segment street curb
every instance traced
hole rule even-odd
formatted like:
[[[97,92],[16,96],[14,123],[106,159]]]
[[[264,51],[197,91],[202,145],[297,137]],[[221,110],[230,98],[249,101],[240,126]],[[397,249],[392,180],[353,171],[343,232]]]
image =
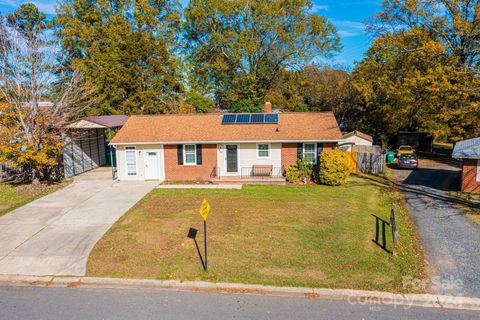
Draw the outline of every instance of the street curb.
[[[119,288],[142,289],[200,292],[209,292],[229,294],[242,294],[328,300],[347,301],[352,304],[375,306],[388,305],[398,308],[422,307],[469,310],[480,310],[480,298],[427,294],[398,294],[386,292],[345,289],[312,288],[296,287],[283,287],[229,283],[216,283],[201,281],[155,280],[148,280],[113,278],[77,277],[33,276],[7,275],[0,275],[0,286],[27,286],[83,288]]]

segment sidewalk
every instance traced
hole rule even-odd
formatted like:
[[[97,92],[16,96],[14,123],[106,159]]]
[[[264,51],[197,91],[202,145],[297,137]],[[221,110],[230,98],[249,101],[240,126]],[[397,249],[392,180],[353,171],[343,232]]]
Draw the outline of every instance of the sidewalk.
[[[29,286],[82,288],[112,288],[166,290],[177,291],[210,292],[229,294],[240,294],[314,299],[331,300],[340,300],[347,301],[352,304],[375,305],[392,305],[396,307],[409,308],[413,306],[421,307],[472,310],[480,310],[480,298],[473,298],[458,296],[452,296],[425,294],[397,294],[386,292],[343,289],[310,288],[294,287],[282,287],[228,283],[216,283],[197,281],[155,280],[122,279],[112,278],[74,277],[34,276],[16,276],[0,275],[0,286]]]

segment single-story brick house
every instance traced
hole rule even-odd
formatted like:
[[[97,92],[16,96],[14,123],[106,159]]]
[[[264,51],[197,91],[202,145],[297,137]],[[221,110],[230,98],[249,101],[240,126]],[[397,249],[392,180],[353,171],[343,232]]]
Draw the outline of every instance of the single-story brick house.
[[[253,114],[184,114],[141,116],[131,116],[119,132],[115,135],[110,144],[116,147],[118,179],[123,180],[207,181],[217,181],[242,178],[272,178],[283,179],[284,167],[296,164],[297,158],[305,156],[316,165],[321,151],[333,149],[343,137],[332,112],[305,113],[265,113]]]
[[[480,137],[477,138],[469,139],[457,142],[452,153],[452,158],[462,159],[463,162],[462,167],[462,179],[461,188],[462,192],[480,193]]]

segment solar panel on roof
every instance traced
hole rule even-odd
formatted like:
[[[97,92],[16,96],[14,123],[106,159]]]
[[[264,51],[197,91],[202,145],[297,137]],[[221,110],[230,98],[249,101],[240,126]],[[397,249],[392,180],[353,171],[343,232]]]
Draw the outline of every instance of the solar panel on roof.
[[[228,115],[223,115],[222,122],[222,124],[233,124],[235,123],[236,115],[234,114],[226,114]]]
[[[246,124],[250,123],[254,124],[267,123],[273,124],[278,123],[278,114],[225,114],[222,118],[222,124]]]
[[[264,123],[264,116],[266,115],[262,114],[252,114],[250,119],[250,123]]]
[[[250,121],[250,116],[252,115],[248,114],[238,114],[236,119],[236,123],[249,123]]]
[[[278,114],[265,114],[265,123],[278,123]]]

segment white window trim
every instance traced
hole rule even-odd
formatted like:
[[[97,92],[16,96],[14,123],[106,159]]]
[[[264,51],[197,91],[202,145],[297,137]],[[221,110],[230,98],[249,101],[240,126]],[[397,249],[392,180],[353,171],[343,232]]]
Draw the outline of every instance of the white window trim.
[[[305,145],[309,145],[313,144],[315,146],[314,149],[315,154],[314,161],[311,163],[314,165],[318,164],[317,163],[317,157],[318,157],[317,153],[318,148],[317,143],[303,143],[303,152],[302,154],[304,158],[306,154],[305,149],[306,151],[305,146]]]
[[[259,159],[271,159],[271,152],[272,152],[271,148],[271,144],[269,143],[257,143],[256,146],[256,158]],[[268,155],[267,157],[261,156],[259,154],[259,145],[267,145],[268,147]]]
[[[477,160],[476,175],[476,182],[480,182],[480,159]]]
[[[183,144],[183,165],[190,166],[196,166],[197,164],[197,148],[196,144]],[[190,146],[194,146],[194,155],[195,159],[194,163],[187,163],[186,160],[186,152],[185,148],[187,145]]]
[[[128,177],[133,177],[138,175],[138,162],[137,151],[135,146],[128,146],[126,147],[125,148],[125,176]],[[128,170],[127,153],[129,151],[134,151],[135,159],[135,174],[129,174]]]

